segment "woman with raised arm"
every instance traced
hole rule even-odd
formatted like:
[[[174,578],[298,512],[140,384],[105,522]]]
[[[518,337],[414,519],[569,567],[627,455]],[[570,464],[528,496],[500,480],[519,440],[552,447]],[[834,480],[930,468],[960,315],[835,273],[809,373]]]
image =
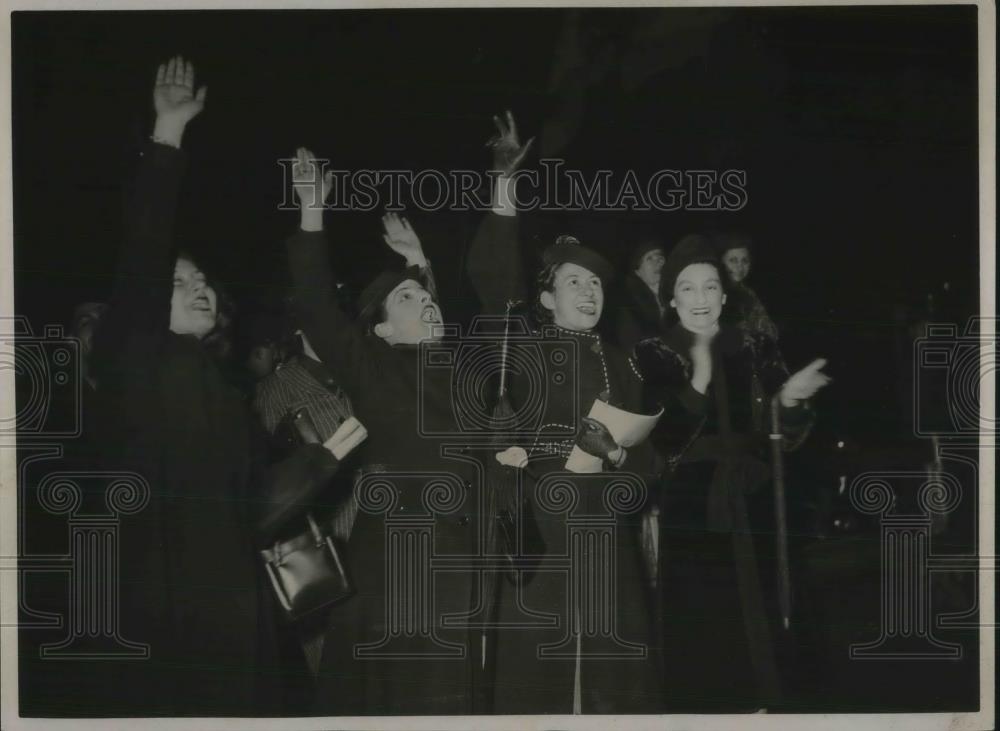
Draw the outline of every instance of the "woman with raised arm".
[[[770,478],[767,461],[768,434],[758,429],[771,398],[777,399],[786,449],[796,448],[806,437],[813,419],[807,400],[830,381],[820,370],[826,361],[819,359],[790,376],[772,337],[719,323],[726,297],[717,251],[709,237],[694,235],[683,238],[669,255],[661,273],[661,299],[675,313],[663,335],[640,342],[634,351],[645,385],[647,408],[663,407],[664,414],[652,438],[669,467],[661,489],[661,614],[667,709],[672,712],[736,712],[772,708],[781,701],[781,687],[763,589],[769,582],[758,566],[758,553],[770,545],[760,545],[754,534],[767,535],[768,526],[754,512],[754,496],[770,497],[757,489]],[[772,513],[774,504],[767,499],[760,503],[763,518]]]
[[[293,169],[294,186],[300,209],[300,227],[286,243],[301,326],[317,355],[349,393],[356,416],[369,432],[354,493],[360,506],[344,557],[357,593],[333,609],[318,671],[317,715],[426,715],[471,714],[482,709],[478,677],[481,666],[481,636],[463,625],[462,617],[474,611],[477,573],[455,561],[452,570],[431,572],[430,557],[451,559],[476,554],[479,530],[479,465],[468,449],[457,449],[463,429],[457,420],[451,368],[427,367],[424,355],[430,351],[452,359],[451,344],[441,341],[443,319],[419,240],[407,221],[390,214],[383,219],[386,244],[404,258],[407,267],[383,271],[360,293],[358,322],[342,311],[337,301],[322,212],[333,178],[322,174],[312,153],[300,147]],[[409,521],[426,521],[428,544],[404,526]]]
[[[510,344],[511,362],[531,363],[529,352],[545,353],[532,367],[511,367],[509,395],[512,413],[529,416],[516,423],[525,447],[504,451],[498,458],[523,472],[526,507],[519,518],[536,521],[544,555],[524,543],[518,557],[538,562],[531,581],[502,582],[497,621],[494,696],[494,712],[505,714],[658,713],[661,699],[656,649],[640,560],[638,515],[647,498],[645,478],[656,471],[652,449],[642,442],[626,447],[617,443],[606,424],[589,416],[591,408],[611,407],[638,414],[642,404],[642,381],[627,354],[603,338],[596,329],[605,309],[605,290],[613,279],[613,270],[603,255],[565,234],[544,250],[529,301],[531,337]],[[470,248],[466,270],[488,312],[503,313],[509,301],[525,297],[526,287],[521,264],[515,191],[516,173],[532,141],[521,145],[511,112],[494,119],[498,132],[492,144],[497,179],[492,213],[487,214]],[[587,468],[568,473],[569,456],[589,455]]]
[[[272,658],[268,629],[274,621],[254,545],[259,504],[268,504],[260,489],[269,485],[287,493],[324,480],[337,469],[337,459],[322,445],[309,445],[270,474],[265,472],[263,443],[240,392],[225,380],[219,362],[229,325],[224,297],[191,256],[177,251],[171,233],[184,164],[181,142],[187,124],[204,109],[206,88],[195,91],[193,66],[179,57],[159,67],[153,93],[156,121],[151,141],[143,148],[127,203],[124,237],[111,305],[94,342],[94,365],[100,384],[96,438],[106,470],[135,473],[148,487],[149,496],[116,493],[121,513],[119,551],[120,569],[118,607],[122,640],[148,646],[148,657],[98,660],[96,672],[107,679],[101,713],[113,715],[253,716],[275,710],[276,682],[265,679],[263,664]]]

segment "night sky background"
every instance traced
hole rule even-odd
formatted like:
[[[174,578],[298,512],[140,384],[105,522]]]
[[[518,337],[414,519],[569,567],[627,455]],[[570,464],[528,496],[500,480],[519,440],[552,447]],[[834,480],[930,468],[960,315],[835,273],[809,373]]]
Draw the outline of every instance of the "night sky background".
[[[962,322],[978,308],[976,7],[915,7],[315,11],[14,13],[13,20],[14,231],[16,307],[39,331],[44,323],[67,323],[75,303],[107,299],[120,232],[122,192],[135,151],[152,129],[151,87],[157,64],[179,52],[193,61],[209,92],[206,110],[189,128],[183,143],[191,158],[179,215],[178,237],[223,277],[249,314],[279,295],[286,279],[282,240],[297,226],[297,214],[276,210],[285,193],[277,160],[305,144],[341,168],[486,169],[492,113],[514,109],[523,137],[541,135],[529,167],[542,155],[562,157],[570,167],[648,173],[661,169],[745,169],[749,204],[740,212],[526,214],[523,228],[527,262],[557,233],[571,232],[622,264],[637,236],[654,231],[670,246],[684,234],[710,226],[747,231],[755,241],[754,285],[781,329],[783,349],[792,368],[825,354],[836,383],[819,397],[824,427],[871,441],[909,434],[911,326],[926,315],[930,294],[936,319]],[[464,322],[478,307],[463,273],[463,253],[481,213],[408,212],[435,266],[447,319]],[[357,292],[377,270],[399,261],[382,243],[378,212],[327,214],[343,279]]]

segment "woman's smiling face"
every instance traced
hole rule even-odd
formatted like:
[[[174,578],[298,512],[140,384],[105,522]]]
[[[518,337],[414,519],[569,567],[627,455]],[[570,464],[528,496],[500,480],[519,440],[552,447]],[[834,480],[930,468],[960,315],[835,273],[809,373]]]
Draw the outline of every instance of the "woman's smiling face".
[[[596,274],[577,264],[568,262],[561,265],[555,274],[552,291],[543,291],[540,295],[540,302],[544,307],[552,312],[554,322],[557,326],[576,331],[588,331],[596,327],[603,310],[604,296],[601,280]]]
[[[711,332],[717,325],[726,297],[723,290],[718,270],[714,265],[706,263],[695,263],[687,266],[678,274],[674,287],[674,295],[670,303],[676,310],[682,326],[691,332]]]

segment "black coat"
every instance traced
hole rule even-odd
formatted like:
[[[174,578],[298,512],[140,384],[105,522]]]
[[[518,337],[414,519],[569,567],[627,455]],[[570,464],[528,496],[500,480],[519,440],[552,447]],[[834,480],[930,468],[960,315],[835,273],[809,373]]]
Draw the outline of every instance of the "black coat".
[[[425,634],[395,634],[381,656],[356,658],[356,646],[377,644],[396,630],[388,613],[411,612],[386,588],[395,572],[411,573],[427,569],[386,559],[386,521],[433,519],[434,545],[425,547],[436,557],[476,554],[481,525],[477,487],[482,483],[480,461],[458,446],[464,442],[454,413],[453,367],[422,367],[426,348],[405,345],[391,346],[377,336],[366,334],[338,306],[324,233],[297,232],[288,243],[290,267],[301,311],[301,325],[314,349],[351,398],[355,414],[369,433],[359,456],[368,480],[355,487],[360,509],[347,548],[348,567],[358,593],[334,609],[320,670],[317,713],[334,715],[465,714],[477,710],[475,685],[480,641],[462,627],[444,626],[445,615],[469,612],[475,604],[476,574],[471,571],[435,571],[431,603],[427,620],[437,639],[430,642]],[[382,481],[394,496],[384,511],[378,509]],[[453,347],[443,343],[433,348],[440,353]]]
[[[638,545],[638,521],[647,478],[654,471],[652,451],[647,444],[631,447],[623,470],[635,478],[635,511],[622,514],[609,513],[603,501],[609,497],[617,475],[607,470],[591,476],[563,472],[582,417],[586,416],[596,398],[636,413],[642,408],[642,381],[626,354],[595,332],[575,332],[548,325],[535,330],[524,342],[533,348],[532,338],[542,341],[542,383],[536,383],[529,368],[514,369],[509,393],[515,413],[532,413],[531,397],[545,402],[536,425],[524,436],[529,455],[524,491],[545,545],[545,555],[534,577],[522,591],[503,581],[498,611],[494,712],[506,714],[573,713],[577,654],[572,629],[575,611],[586,619],[614,619],[616,640],[581,634],[580,707],[583,713],[650,713],[660,710],[658,662]],[[481,227],[469,253],[469,273],[487,311],[502,312],[506,302],[523,296],[524,291],[517,237],[517,218],[489,214]],[[613,604],[596,612],[575,602],[569,581],[570,573],[560,569],[575,549],[569,544],[570,527],[586,516],[611,516],[614,527]],[[569,512],[553,510],[555,492],[539,490],[556,473],[565,474],[579,493],[579,503]],[[538,657],[539,647],[570,638],[561,657]],[[539,623],[539,616],[549,616],[549,625],[514,628],[515,622]],[[593,557],[602,549],[589,544],[581,550]],[[565,360],[555,354],[557,350],[570,355]]]
[[[269,622],[253,540],[256,463],[251,421],[241,394],[226,382],[211,353],[196,338],[170,333],[169,320],[175,255],[171,239],[174,210],[184,162],[181,151],[154,143],[145,148],[127,208],[124,242],[111,306],[98,333],[94,356],[100,383],[97,408],[97,436],[104,469],[134,471],[147,481],[151,494],[147,507],[120,519],[121,616],[124,639],[151,645],[149,660],[107,662],[118,675],[109,688],[111,708],[142,715],[252,715],[268,710],[258,670],[265,651],[260,625]]]
[[[633,272],[629,272],[624,281],[618,306],[617,331],[618,344],[625,352],[630,353],[636,344],[642,340],[657,336],[662,332],[662,317],[656,297],[646,284]]]
[[[337,459],[316,444],[303,448],[274,468],[266,467],[267,441],[239,391],[225,379],[214,354],[196,337],[173,334],[169,328],[175,252],[172,243],[173,217],[184,164],[182,151],[152,143],[144,149],[126,211],[125,234],[112,302],[95,339],[94,364],[100,383],[95,405],[95,442],[101,451],[96,460],[104,470],[134,472],[149,484],[149,503],[133,514],[120,518],[120,604],[122,635],[128,641],[149,644],[150,658],[136,661],[105,661],[93,670],[98,677],[108,677],[102,711],[142,715],[200,715],[247,716],[275,712],[279,703],[274,640],[274,603],[255,544],[255,527],[272,486],[278,493],[289,491],[289,484],[327,480],[337,468]]]
[[[773,540],[771,495],[758,488],[770,478],[765,420],[770,400],[789,375],[774,341],[760,334],[724,326],[712,344],[713,370],[711,383],[704,396],[690,385],[692,335],[678,324],[661,337],[642,341],[634,351],[645,380],[647,408],[662,406],[666,411],[652,438],[669,466],[661,487],[661,621],[666,672],[667,709],[678,712],[752,710],[779,704],[781,691],[766,591],[773,567],[768,560]],[[806,437],[814,416],[806,403],[781,412],[786,449],[795,449]]]

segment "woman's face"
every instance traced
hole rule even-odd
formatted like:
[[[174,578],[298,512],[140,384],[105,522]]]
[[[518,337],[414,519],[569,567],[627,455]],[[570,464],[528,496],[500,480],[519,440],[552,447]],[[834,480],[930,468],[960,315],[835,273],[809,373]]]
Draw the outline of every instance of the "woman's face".
[[[744,280],[749,274],[751,262],[749,250],[744,247],[727,250],[724,254],[722,258],[723,263],[733,281],[738,283]]]
[[[638,277],[649,287],[655,291],[659,289],[660,275],[665,262],[665,257],[662,249],[657,248],[645,253],[641,259],[638,268],[635,270]]]
[[[601,281],[598,275],[583,267],[571,262],[565,262],[556,270],[552,291],[543,291],[540,295],[540,304],[553,313],[553,321],[557,326],[574,331],[589,331],[596,327],[603,311],[604,295]]]
[[[682,326],[689,331],[709,333],[715,331],[726,297],[723,291],[718,271],[714,265],[705,263],[694,263],[684,268],[677,277],[674,288],[674,295],[670,303],[676,310]]]
[[[386,298],[384,302],[386,317],[385,321],[376,325],[375,333],[391,344],[418,344],[424,340],[436,340],[441,338],[442,313],[440,307],[422,284],[414,280],[406,280],[394,288]]]
[[[201,340],[215,328],[217,316],[217,299],[215,291],[207,284],[205,275],[188,259],[180,258],[176,261],[173,282],[173,292],[171,301],[170,330],[179,335],[194,335]]]

